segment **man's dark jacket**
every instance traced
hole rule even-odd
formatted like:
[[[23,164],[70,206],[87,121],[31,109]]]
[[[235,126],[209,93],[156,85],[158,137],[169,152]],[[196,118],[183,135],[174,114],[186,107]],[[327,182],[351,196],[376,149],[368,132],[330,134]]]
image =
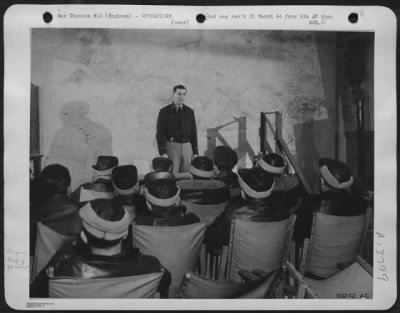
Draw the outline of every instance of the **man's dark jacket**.
[[[79,238],[77,241],[67,246],[58,252],[56,254],[47,265],[39,274],[30,286],[30,297],[43,298],[48,297],[49,279],[47,271],[51,266],[54,270],[54,277],[70,277],[85,278],[89,279],[94,278],[119,277],[139,275],[151,273],[160,272],[162,266],[156,257],[144,255],[136,248],[135,249],[123,242],[123,250],[120,254],[112,256],[95,255],[91,253],[90,248]],[[169,286],[171,282],[171,276],[168,270],[164,268],[164,274],[161,280],[158,290],[162,298],[167,298]]]
[[[157,123],[157,131],[156,136],[159,154],[161,155],[166,153],[166,141],[185,142],[190,142],[193,150],[193,154],[198,154],[198,150],[197,131],[194,111],[186,105],[182,105],[182,128],[179,127],[178,118],[178,113],[173,103],[162,108],[159,112]]]

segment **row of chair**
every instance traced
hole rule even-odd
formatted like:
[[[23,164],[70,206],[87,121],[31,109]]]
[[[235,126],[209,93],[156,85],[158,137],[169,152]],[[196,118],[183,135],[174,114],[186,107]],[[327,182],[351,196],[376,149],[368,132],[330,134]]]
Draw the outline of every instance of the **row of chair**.
[[[338,266],[354,261],[363,241],[364,229],[368,219],[368,214],[355,217],[342,217],[316,213],[314,217],[312,235],[303,247],[298,261],[295,257],[295,248],[291,238],[295,217],[292,216],[285,220],[277,222],[253,222],[237,218],[232,221],[231,233],[229,246],[216,251],[208,251],[203,244],[206,223],[202,223],[173,227],[141,226],[133,224],[133,245],[146,254],[155,256],[172,273],[172,281],[170,289],[170,297],[189,297],[201,298],[240,297],[251,291],[260,290],[266,291],[283,265],[287,265],[291,273],[298,272],[297,278],[309,273],[328,279],[343,270]],[[73,297],[87,297],[90,289],[86,285],[94,282],[107,290],[107,281],[115,287],[108,297],[152,297],[154,284],[156,291],[162,272],[154,275],[142,275],[128,278],[111,280],[96,280],[55,279],[50,285],[50,296],[66,296],[61,291],[55,292],[61,284],[67,289],[68,284],[80,285],[87,291],[80,293],[76,292]],[[36,248],[31,277],[35,277],[59,248],[76,238],[59,235],[39,222],[38,227]],[[300,286],[307,291],[310,286],[319,288],[318,283],[304,279]],[[138,286],[143,286],[143,290],[135,292]],[[125,293],[116,291],[127,288]],[[99,291],[94,294],[99,296],[103,294]],[[321,297],[328,296],[323,291]]]

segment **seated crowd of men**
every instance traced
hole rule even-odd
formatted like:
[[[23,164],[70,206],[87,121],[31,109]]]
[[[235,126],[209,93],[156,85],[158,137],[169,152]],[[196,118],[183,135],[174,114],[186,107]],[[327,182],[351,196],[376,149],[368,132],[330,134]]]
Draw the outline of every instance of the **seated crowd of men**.
[[[238,158],[234,150],[223,145],[214,149],[213,160],[205,156],[197,156],[191,161],[190,180],[219,181],[215,188],[194,192],[182,189],[172,173],[172,162],[163,156],[152,160],[153,172],[147,173],[141,181],[135,165],[120,165],[117,156],[99,156],[93,168],[94,172],[92,182],[84,184],[71,193],[71,178],[67,168],[59,164],[49,165],[42,170],[31,191],[31,255],[34,250],[37,223],[40,222],[60,234],[77,236],[77,240],[60,250],[32,282],[30,292],[31,297],[48,297],[48,279],[54,277],[79,277],[86,278],[127,276],[159,272],[162,266],[157,258],[143,254],[132,245],[131,224],[154,226],[176,226],[201,222],[199,217],[188,211],[181,201],[194,201],[207,204],[224,203],[224,210],[207,228],[204,241],[208,249],[217,248],[228,244],[232,218],[242,218],[257,221],[277,221],[285,219],[292,214],[297,214],[293,240],[299,241],[310,235],[312,215],[316,210],[335,215],[355,215],[364,213],[366,207],[358,193],[354,192],[354,180],[348,167],[342,162],[330,159],[320,159],[320,194],[310,196],[306,194],[296,175],[288,175],[285,160],[279,155],[272,153],[256,158],[253,168],[244,168],[234,171]],[[160,297],[167,297],[172,276],[166,268],[159,287]]]

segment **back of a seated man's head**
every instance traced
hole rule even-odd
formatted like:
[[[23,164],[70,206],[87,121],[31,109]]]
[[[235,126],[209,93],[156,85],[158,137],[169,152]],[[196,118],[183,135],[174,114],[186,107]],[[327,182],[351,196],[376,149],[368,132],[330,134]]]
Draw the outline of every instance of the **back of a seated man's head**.
[[[117,196],[124,197],[131,197],[139,191],[138,180],[138,175],[137,168],[133,165],[121,165],[123,166],[118,166],[113,169],[111,179],[112,177],[112,183],[114,188],[114,192]]]
[[[213,161],[209,158],[205,156],[198,156],[193,159],[191,163],[191,167],[193,168],[193,171],[191,170],[194,179],[211,179],[214,174],[214,165]]]
[[[282,167],[286,164],[284,164],[284,159],[279,155],[275,153],[269,153],[263,157],[263,160],[272,166],[277,167]]]
[[[259,166],[260,167],[265,171],[275,176],[279,176],[282,175],[285,167],[285,162],[283,158],[283,157],[278,154],[274,153],[270,153],[268,154],[263,156],[261,161],[258,162]]]
[[[261,193],[270,191],[272,187],[273,189],[274,180],[273,176],[269,173],[266,172],[260,168],[256,167],[249,169],[239,169],[238,173],[240,177],[247,186],[253,191],[257,193]],[[246,198],[254,198],[246,192],[242,185],[242,190],[245,194]]]
[[[50,196],[57,195],[67,195],[71,182],[71,177],[69,171],[65,166],[58,164],[51,164],[44,168],[41,172],[38,179],[39,186],[41,195],[45,198]]]
[[[151,182],[147,187],[149,193],[154,197],[158,199],[162,202],[163,199],[169,199],[176,195],[178,191],[178,188],[175,182],[171,180],[165,179],[159,179]],[[165,206],[161,206],[151,203],[152,208],[156,210],[165,210],[169,208],[174,207],[174,205]]]
[[[217,168],[221,171],[230,171],[234,168],[238,161],[238,157],[236,151],[231,148],[227,146],[218,146],[214,149],[213,156],[214,162]]]
[[[326,166],[332,176],[336,179],[338,183],[344,183],[349,181],[352,177],[351,172],[348,166],[343,162],[339,160],[336,160],[328,158],[321,158],[319,162],[320,169],[324,166]],[[335,187],[330,185],[325,178],[321,175],[322,180],[324,183],[324,188],[327,189],[335,189]]]
[[[97,199],[90,202],[91,207],[97,216],[102,222],[103,220],[105,224],[109,224],[109,222],[120,222],[125,216],[126,212],[123,207],[119,205],[117,201],[112,200],[108,199]],[[122,239],[122,237],[117,239],[110,240],[98,237],[91,233],[90,229],[85,229],[85,222],[83,225],[83,230],[86,236],[88,245],[100,249],[106,249],[114,246],[118,244]],[[102,226],[96,226],[100,228]],[[103,232],[103,229],[99,230]]]
[[[157,172],[172,172],[172,162],[170,159],[162,157],[157,157],[152,160],[152,166],[154,171]]]

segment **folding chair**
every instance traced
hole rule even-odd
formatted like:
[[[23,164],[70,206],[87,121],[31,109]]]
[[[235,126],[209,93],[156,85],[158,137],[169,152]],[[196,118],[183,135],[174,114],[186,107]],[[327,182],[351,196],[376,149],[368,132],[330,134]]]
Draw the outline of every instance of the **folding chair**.
[[[72,242],[76,239],[76,236],[69,236],[60,234],[51,229],[40,222],[38,222],[37,227],[35,254],[33,258],[32,273],[31,281],[35,280],[34,279],[47,264],[56,252],[57,252],[64,246]]]
[[[206,225],[203,223],[196,223],[194,224],[179,226],[147,226],[132,224],[132,228],[133,246],[139,248],[143,254],[150,255],[157,257],[163,266],[170,271],[172,278],[170,289],[170,295],[174,295],[180,284],[183,277],[186,272],[194,271],[198,261],[203,240],[204,240]]]
[[[186,273],[181,285],[179,292],[176,297],[179,298],[204,299],[245,298],[264,298],[276,277],[277,270],[269,275],[258,277],[254,280],[236,283],[212,280],[207,278],[190,272]]]
[[[363,236],[358,253],[358,255],[362,257],[365,261],[366,260],[371,266],[373,262],[373,251],[374,223],[374,193],[371,191],[367,191],[366,195],[364,196],[364,200],[367,201],[368,207],[366,213],[366,225]]]
[[[159,272],[141,275],[106,278],[55,278],[49,279],[49,297],[52,298],[153,298],[155,295],[163,274],[163,271]]]
[[[358,255],[355,262],[343,270],[342,270],[335,275],[323,280],[317,280],[306,277],[304,279],[307,283],[314,291],[319,298],[327,299],[340,298],[373,298],[373,275],[371,266]]]
[[[177,184],[181,189],[181,201],[183,205],[185,205],[187,213],[191,212],[197,215],[202,223],[211,224],[215,219],[219,215],[225,210],[229,202],[229,190],[224,182],[216,180],[182,180],[177,182]]]
[[[294,279],[299,287],[297,295],[297,298],[304,298],[308,296],[311,298],[330,299],[343,298],[372,298],[373,294],[373,275],[371,266],[363,259],[359,256],[356,256],[355,261],[351,265],[332,276],[326,279],[318,280],[305,277],[296,270],[292,264],[288,263],[289,272],[292,273]]]
[[[296,269],[294,265],[290,261],[286,261],[287,272],[288,276],[288,280],[280,283],[282,283],[282,294],[283,294],[281,298],[285,298],[294,299],[292,298],[300,299],[304,299],[309,298],[314,299],[319,297],[315,293],[310,287],[304,279],[304,277]]]
[[[338,264],[352,262],[359,251],[362,244],[363,239],[368,228],[368,222],[369,215],[367,210],[366,214],[354,216],[340,216],[330,215],[318,212],[314,213],[313,217],[313,221],[310,239],[305,239],[300,266],[300,273],[307,275],[314,275],[320,278],[327,278],[335,274],[340,271]]]
[[[201,276],[216,280],[220,280],[222,281],[226,280],[226,271],[227,267],[226,267],[228,255],[228,246],[223,246],[220,248],[216,248],[212,250],[207,250],[206,245],[207,244],[203,244],[201,248],[200,258],[199,262],[199,266],[197,269],[196,273],[201,275]]]
[[[295,219],[295,214],[285,219],[280,221],[268,222],[255,222],[247,220],[243,220],[238,217],[232,220],[231,231],[227,264],[227,280],[234,282],[240,282],[239,270],[259,269],[268,273],[279,268],[286,260],[289,256],[290,248],[291,236]]]

